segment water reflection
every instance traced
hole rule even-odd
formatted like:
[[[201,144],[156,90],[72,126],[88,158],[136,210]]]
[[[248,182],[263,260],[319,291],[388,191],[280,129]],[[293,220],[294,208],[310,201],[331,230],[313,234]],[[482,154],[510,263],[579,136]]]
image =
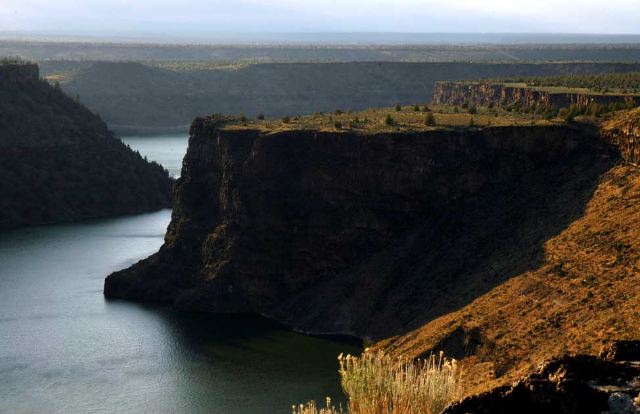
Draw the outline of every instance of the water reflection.
[[[252,412],[288,412],[291,402],[319,399],[339,393],[336,357],[341,352],[355,352],[357,347],[344,343],[292,333],[271,322],[248,316],[221,316],[179,313],[163,307],[103,299],[102,288],[105,275],[147,256],[159,248],[170,217],[170,210],[155,213],[79,224],[31,228],[0,234],[0,408],[0,412],[14,413],[137,412],[241,413]]]

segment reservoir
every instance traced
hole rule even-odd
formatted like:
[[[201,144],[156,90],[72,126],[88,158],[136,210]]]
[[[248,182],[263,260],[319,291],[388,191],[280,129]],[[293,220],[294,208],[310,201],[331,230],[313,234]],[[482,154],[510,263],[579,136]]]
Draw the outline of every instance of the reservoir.
[[[159,250],[170,218],[170,209],[146,214],[70,224],[24,228],[0,234],[0,413],[290,413],[292,404],[314,399],[324,401],[325,396],[341,397],[337,361],[338,353],[358,352],[358,347],[343,341],[300,335],[259,317],[180,313],[164,306],[105,299],[102,293],[104,278],[110,273],[128,266]],[[178,175],[187,140],[185,135],[122,139],[143,155],[166,166],[173,175]]]

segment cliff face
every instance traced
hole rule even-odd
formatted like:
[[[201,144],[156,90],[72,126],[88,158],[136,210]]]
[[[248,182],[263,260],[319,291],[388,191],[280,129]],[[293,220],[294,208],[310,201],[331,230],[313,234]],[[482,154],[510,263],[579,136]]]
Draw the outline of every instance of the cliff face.
[[[219,312],[254,312],[268,316],[305,331],[346,333],[375,339],[401,333],[460,307],[509,278],[539,264],[543,256],[543,243],[582,213],[600,174],[615,161],[610,148],[592,133],[566,127],[504,127],[363,135],[341,132],[288,131],[265,134],[249,129],[227,130],[212,119],[198,119],[193,123],[181,178],[177,182],[172,221],[159,253],[107,278],[104,293],[112,297],[167,301],[183,309]]]
[[[37,64],[19,63],[0,63],[0,83],[31,82],[39,81],[39,68]]]
[[[620,112],[604,122],[601,128],[603,136],[610,142],[618,148],[622,156],[626,161],[636,165],[640,164],[640,109]]]
[[[517,274],[480,295],[472,302],[425,324],[414,331],[386,340],[379,345],[394,353],[415,356],[441,350],[460,359],[467,366],[466,388],[468,393],[486,390],[494,386],[507,384],[532,371],[541,360],[569,352],[596,355],[604,342],[617,339],[631,340],[640,337],[640,263],[639,259],[640,245],[640,171],[637,166],[638,154],[637,144],[640,110],[618,112],[602,125],[602,136],[617,147],[625,162],[619,163],[598,178],[594,192],[586,199],[574,201],[585,205],[584,212],[558,233],[544,242],[544,253],[539,263]]]
[[[161,166],[147,162],[114,137],[100,118],[56,88],[38,79],[38,66],[29,64],[0,64],[0,195],[0,229],[36,224],[79,220],[89,218],[150,211],[170,206],[171,179]]]
[[[573,104],[584,107],[594,103],[605,105],[615,103],[640,105],[640,96],[630,95],[604,95],[573,93],[552,92],[530,88],[509,86],[502,84],[468,83],[460,82],[437,82],[435,86],[432,100],[434,104],[447,105],[460,105],[466,102],[485,106],[491,104],[499,105],[506,104],[518,104],[523,107],[535,107],[540,106],[547,107],[566,108]]]

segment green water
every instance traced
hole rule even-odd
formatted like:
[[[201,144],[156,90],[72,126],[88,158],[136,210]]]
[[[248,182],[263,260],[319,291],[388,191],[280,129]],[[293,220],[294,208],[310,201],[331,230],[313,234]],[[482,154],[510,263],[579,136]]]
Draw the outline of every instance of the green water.
[[[300,335],[258,318],[177,313],[167,308],[122,301],[106,300],[102,294],[104,277],[112,271],[123,268],[158,250],[170,218],[170,210],[153,213],[77,224],[34,227],[0,234],[0,413],[288,413],[292,403],[340,395],[336,357],[341,352],[357,352],[357,347],[343,342]],[[166,153],[162,138],[156,138],[158,148],[148,147],[159,153]]]

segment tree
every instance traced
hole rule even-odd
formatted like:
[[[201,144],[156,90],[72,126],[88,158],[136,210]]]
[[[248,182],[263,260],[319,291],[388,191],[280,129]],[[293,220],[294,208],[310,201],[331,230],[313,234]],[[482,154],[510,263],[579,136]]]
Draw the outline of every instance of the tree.
[[[432,112],[428,112],[426,116],[425,123],[427,126],[434,126],[436,125],[436,121],[434,116]]]

